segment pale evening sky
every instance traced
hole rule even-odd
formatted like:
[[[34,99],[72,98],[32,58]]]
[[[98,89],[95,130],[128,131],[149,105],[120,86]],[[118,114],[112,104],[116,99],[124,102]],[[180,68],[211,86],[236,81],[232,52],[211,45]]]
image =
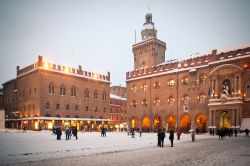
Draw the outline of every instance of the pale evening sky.
[[[84,70],[93,71],[104,74],[109,70],[111,73],[111,79],[112,85],[126,85],[125,80],[126,72],[133,69],[133,63],[132,44],[134,44],[136,29],[137,35],[137,42],[141,41],[140,31],[144,22],[148,4],[153,15],[153,21],[158,32],[158,39],[167,43],[166,60],[189,57],[191,54],[208,52],[216,48],[225,48],[250,43],[250,0],[187,0],[128,0],[124,1],[118,0],[50,0],[0,0],[0,85],[16,76],[16,66],[24,67],[36,61],[39,54],[43,55],[44,59],[53,63],[70,66],[76,68],[81,64]]]

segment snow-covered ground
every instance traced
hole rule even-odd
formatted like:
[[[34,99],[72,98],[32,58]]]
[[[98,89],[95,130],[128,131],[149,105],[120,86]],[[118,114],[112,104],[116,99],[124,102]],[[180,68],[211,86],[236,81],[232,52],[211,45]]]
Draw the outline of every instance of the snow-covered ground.
[[[55,135],[52,135],[50,131],[46,131],[36,132],[29,131],[25,133],[15,130],[14,131],[8,130],[8,133],[2,132],[0,134],[0,162],[3,164],[31,161],[34,161],[52,158],[59,158],[65,156],[72,156],[89,155],[108,152],[117,152],[127,150],[139,149],[156,146],[157,142],[157,133],[143,133],[141,138],[137,132],[133,139],[124,132],[107,132],[107,137],[100,137],[100,132],[78,132],[78,141],[73,137],[69,140],[65,140],[65,134],[62,135],[62,140],[58,141]],[[179,143],[185,141],[191,141],[190,135],[186,134],[182,134],[180,142],[175,140],[175,143]],[[205,135],[198,135],[196,139],[200,139],[209,137],[211,136]],[[169,145],[168,134],[165,140],[165,144]]]
[[[0,132],[0,165],[12,164],[16,164],[27,163],[23,165],[29,165],[29,163],[37,163],[34,161],[39,161],[40,165],[44,165],[42,163],[47,161],[51,161],[61,159],[75,158],[80,158],[83,156],[97,156],[97,159],[100,155],[113,154],[117,154],[126,152],[139,151],[146,151],[150,153],[150,149],[152,149],[152,153],[155,149],[161,149],[156,146],[157,142],[157,133],[143,133],[141,138],[137,132],[135,138],[132,138],[123,132],[108,132],[106,137],[100,137],[100,132],[92,132],[78,133],[78,141],[73,137],[69,140],[65,140],[65,135],[63,134],[62,140],[58,141],[55,135],[51,135],[51,132],[47,131],[35,132],[29,131],[25,133],[19,131],[13,130],[15,131]],[[182,134],[180,142],[176,140],[176,134],[174,144],[178,146],[179,145],[185,147],[185,144],[189,144],[190,147],[191,139],[190,134]],[[197,142],[203,140],[216,140],[219,138],[216,136],[209,136],[207,133],[202,135],[196,135]],[[170,146],[170,143],[168,137],[170,135],[166,134],[165,145]],[[58,163],[59,166],[63,163]],[[52,163],[46,164],[51,165]],[[72,162],[70,160],[69,164]]]

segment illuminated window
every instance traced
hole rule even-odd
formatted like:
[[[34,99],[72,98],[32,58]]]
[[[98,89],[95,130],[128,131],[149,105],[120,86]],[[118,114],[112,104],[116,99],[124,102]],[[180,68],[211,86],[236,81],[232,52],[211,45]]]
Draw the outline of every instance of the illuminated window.
[[[143,84],[142,87],[142,88],[144,92],[147,91],[148,85],[147,84]]]
[[[89,95],[89,91],[87,87],[84,92],[84,98],[86,99],[90,98]]]
[[[135,86],[131,87],[131,91],[134,93],[138,92],[137,91],[137,87],[134,85]]]
[[[170,105],[174,105],[174,103],[175,101],[173,96],[170,96],[168,100],[168,101]]]
[[[94,100],[97,100],[98,98],[98,91],[96,89],[94,92]]]
[[[131,103],[131,106],[136,107],[137,103],[134,99]]]
[[[175,81],[173,80],[169,80],[168,83],[169,88],[170,87],[174,87],[175,83]]]
[[[146,99],[143,99],[142,101],[142,105],[145,106],[147,106],[148,103]]]
[[[200,103],[204,103],[205,102],[205,98],[206,98],[204,94],[200,94],[198,97],[199,104]]]
[[[45,110],[49,110],[50,106],[49,102],[48,104],[47,102],[45,105]]]
[[[200,75],[199,80],[200,85],[201,84],[205,83],[206,77],[205,75]]]
[[[156,106],[160,106],[160,99],[158,97],[154,99],[154,105]]]
[[[161,88],[160,87],[160,83],[159,82],[155,82],[154,84],[154,88],[157,89]]]
[[[77,88],[73,87],[71,89],[71,96],[74,97],[76,96],[76,89]]]
[[[182,80],[183,85],[188,85],[188,77],[186,75]]]
[[[189,104],[189,97],[190,96],[186,95],[182,98],[184,104]]]
[[[62,85],[60,88],[60,94],[61,96],[65,96],[66,94],[66,88]]]
[[[102,100],[105,101],[106,101],[106,95],[107,97],[106,92],[103,92],[102,96]]]

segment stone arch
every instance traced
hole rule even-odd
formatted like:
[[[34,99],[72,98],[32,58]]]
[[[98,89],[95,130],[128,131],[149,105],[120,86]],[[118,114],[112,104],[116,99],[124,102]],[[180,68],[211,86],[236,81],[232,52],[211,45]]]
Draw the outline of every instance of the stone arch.
[[[139,128],[139,120],[137,116],[134,116],[130,118],[131,128]]]
[[[151,122],[149,117],[147,116],[143,116],[141,123],[142,127],[142,131],[144,132],[146,132],[144,131],[149,132],[151,127]]]
[[[154,129],[157,129],[162,128],[162,120],[161,116],[157,115],[154,117],[153,123],[154,127]]]
[[[195,119],[195,122],[199,131],[203,133],[207,132],[206,131],[207,122],[207,118],[205,114],[200,113],[200,114],[197,115]]]
[[[166,122],[167,130],[171,129],[175,129],[176,124],[176,120],[174,116],[175,115],[170,114],[166,119]]]
[[[236,65],[232,64],[223,64],[225,65],[221,65],[213,69],[209,74],[209,76],[213,75],[215,72],[223,68],[232,68],[236,69],[240,71],[242,71],[242,68]]]
[[[186,113],[182,115],[180,122],[180,128],[182,131],[187,133],[190,129],[191,127],[191,118],[189,114]]]

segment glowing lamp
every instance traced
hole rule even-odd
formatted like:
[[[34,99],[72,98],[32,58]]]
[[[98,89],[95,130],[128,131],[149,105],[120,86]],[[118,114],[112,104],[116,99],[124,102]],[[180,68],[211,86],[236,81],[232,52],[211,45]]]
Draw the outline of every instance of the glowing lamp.
[[[64,72],[69,73],[69,68],[67,67],[65,67]]]
[[[49,69],[49,65],[46,61],[44,64],[44,68]]]

